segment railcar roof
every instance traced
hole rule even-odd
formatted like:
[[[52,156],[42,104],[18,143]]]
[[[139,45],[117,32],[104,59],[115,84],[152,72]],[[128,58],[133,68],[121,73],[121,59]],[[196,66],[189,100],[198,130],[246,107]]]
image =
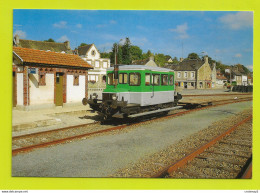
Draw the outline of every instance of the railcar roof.
[[[165,68],[157,67],[148,66],[140,65],[120,65],[119,63],[119,70],[146,70],[157,71],[168,72],[172,72],[175,70]],[[113,71],[114,69],[114,67],[111,67],[106,70],[110,71]]]

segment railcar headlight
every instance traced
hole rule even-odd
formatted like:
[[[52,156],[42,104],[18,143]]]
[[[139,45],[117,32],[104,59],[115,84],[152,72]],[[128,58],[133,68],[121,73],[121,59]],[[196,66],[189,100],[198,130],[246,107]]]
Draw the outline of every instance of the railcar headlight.
[[[117,97],[114,93],[114,95],[112,95],[112,99],[115,100],[117,99]]]

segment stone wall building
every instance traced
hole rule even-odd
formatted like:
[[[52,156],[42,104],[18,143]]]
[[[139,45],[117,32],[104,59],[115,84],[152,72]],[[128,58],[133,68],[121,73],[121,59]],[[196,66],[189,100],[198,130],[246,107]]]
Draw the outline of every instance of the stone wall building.
[[[189,59],[181,60],[179,64],[175,65],[169,65],[168,68],[172,68],[175,72],[175,81],[178,85],[178,87],[186,89],[201,89],[212,88],[212,70],[208,62],[208,57],[205,57],[204,60]]]

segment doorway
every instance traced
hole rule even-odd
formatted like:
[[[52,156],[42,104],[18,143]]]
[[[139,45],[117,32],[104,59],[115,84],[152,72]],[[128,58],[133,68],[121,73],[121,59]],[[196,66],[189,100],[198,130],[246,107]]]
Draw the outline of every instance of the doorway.
[[[63,106],[63,74],[61,73],[56,73],[56,88],[55,101],[55,105],[58,106]]]

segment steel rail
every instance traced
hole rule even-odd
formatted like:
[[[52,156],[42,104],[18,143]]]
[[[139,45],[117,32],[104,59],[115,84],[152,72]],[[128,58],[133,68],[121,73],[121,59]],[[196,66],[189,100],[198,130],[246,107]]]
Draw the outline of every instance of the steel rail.
[[[226,136],[232,132],[241,125],[252,119],[252,115],[244,119],[225,132],[216,137],[209,142],[203,145],[196,150],[181,159],[173,164],[167,167],[163,170],[152,176],[152,178],[161,178],[175,171],[179,168],[182,167],[192,160],[207,149]]]
[[[116,130],[120,130],[126,127],[135,126],[137,126],[141,124],[153,121],[162,120],[168,118],[174,117],[186,114],[197,111],[201,110],[218,106],[228,104],[236,103],[240,102],[249,101],[248,99],[246,100],[237,100],[230,103],[226,102],[227,103],[213,105],[199,108],[173,114],[162,117],[157,118],[150,120],[146,120],[142,122],[135,123],[128,125],[126,125],[126,124],[110,128],[98,131],[92,132],[74,136],[69,137],[52,141],[29,146],[25,147],[19,148],[12,150],[12,154],[13,156],[18,154],[18,153],[30,151],[37,148],[41,148],[46,147],[48,146],[62,143],[76,139],[77,139],[89,136],[96,134],[104,133]],[[78,126],[73,126],[73,128],[76,128]],[[62,129],[64,128],[60,128],[60,130]],[[51,132],[51,131],[52,130],[48,131]],[[36,132],[35,135],[37,134]]]
[[[189,95],[185,94],[187,95],[181,95],[184,97],[193,97],[208,96],[237,96],[235,95],[243,96],[252,95],[252,93],[247,93],[245,94],[239,93],[237,94],[209,94],[201,95],[197,94],[199,95],[193,94],[194,95]]]

